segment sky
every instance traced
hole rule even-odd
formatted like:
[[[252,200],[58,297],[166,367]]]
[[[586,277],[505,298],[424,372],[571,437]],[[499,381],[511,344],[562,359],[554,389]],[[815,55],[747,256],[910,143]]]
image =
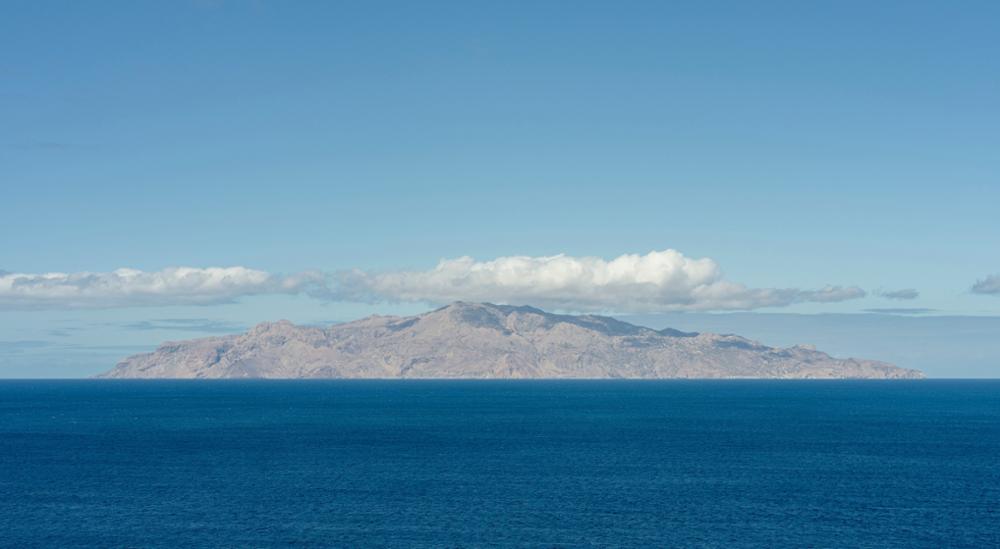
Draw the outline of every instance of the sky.
[[[1000,10],[997,2],[275,2],[263,1],[81,2],[11,1],[0,6],[0,377],[71,377],[97,374],[127,354],[153,349],[159,341],[228,333],[277,317],[316,325],[377,314],[411,314],[457,299],[529,304],[566,312],[597,312],[704,331],[716,326],[773,344],[827,341],[826,350],[920,367],[935,377],[1000,377],[1000,282],[1000,46],[994,29]]]

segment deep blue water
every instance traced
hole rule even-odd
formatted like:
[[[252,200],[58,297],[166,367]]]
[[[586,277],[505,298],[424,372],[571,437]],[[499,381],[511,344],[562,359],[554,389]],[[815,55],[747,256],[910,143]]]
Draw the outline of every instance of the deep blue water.
[[[1000,381],[933,381],[854,382],[683,381],[671,382],[205,381],[0,381],[0,545],[15,547],[337,546],[448,547],[482,546],[915,547],[994,547],[1000,545]]]

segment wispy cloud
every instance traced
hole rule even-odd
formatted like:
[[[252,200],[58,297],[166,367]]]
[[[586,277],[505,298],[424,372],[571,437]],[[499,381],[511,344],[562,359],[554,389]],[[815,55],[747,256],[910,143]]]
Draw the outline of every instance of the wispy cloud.
[[[149,349],[151,345],[92,345],[40,340],[14,340],[12,341],[0,341],[0,360],[4,357],[30,355],[48,355],[62,353],[69,353],[78,354],[82,353],[117,354],[141,352]]]
[[[11,341],[0,341],[0,352],[17,353],[50,347],[54,345],[52,342],[41,340],[15,340]]]
[[[905,288],[907,289],[891,290],[879,290],[875,292],[878,296],[889,299],[896,300],[912,300],[918,298],[920,294],[918,290],[911,288]]]
[[[905,315],[917,315],[930,313],[938,311],[936,309],[926,308],[873,308],[869,309],[864,309],[864,312],[880,314]]]
[[[988,276],[983,279],[979,280],[972,286],[971,290],[973,293],[991,295],[1000,295],[1000,274],[994,274]]]
[[[243,324],[225,321],[202,318],[168,318],[137,321],[120,325],[126,329],[142,331],[151,331],[155,330],[209,333],[234,333],[244,331],[248,328]]]

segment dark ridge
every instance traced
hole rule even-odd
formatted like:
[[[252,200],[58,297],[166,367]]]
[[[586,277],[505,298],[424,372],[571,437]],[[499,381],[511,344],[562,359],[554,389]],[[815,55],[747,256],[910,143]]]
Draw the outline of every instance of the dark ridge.
[[[614,336],[636,335],[645,332],[651,331],[650,329],[638,326],[609,317],[595,315],[591,315],[576,317],[567,315],[562,317],[560,314],[560,320],[566,322]]]
[[[761,349],[762,346],[751,343],[744,341],[715,341],[715,346],[719,348],[733,348],[747,350]]]
[[[413,317],[408,319],[397,322],[392,323],[386,326],[390,331],[399,331],[411,326],[417,323],[420,317]]]
[[[696,337],[701,334],[698,332],[686,332],[674,329],[669,327],[658,331],[658,333],[665,336],[674,337],[685,338]]]
[[[486,304],[482,306],[469,305],[462,302],[458,302],[456,307],[448,308],[449,314],[460,321],[473,326],[497,330],[509,335],[511,333],[501,321],[495,313],[499,307],[494,305]]]

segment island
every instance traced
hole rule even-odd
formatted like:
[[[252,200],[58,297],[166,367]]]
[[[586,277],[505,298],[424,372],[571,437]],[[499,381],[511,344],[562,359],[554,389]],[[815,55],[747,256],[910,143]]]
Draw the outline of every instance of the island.
[[[878,361],[849,358],[836,358],[807,346],[776,348],[736,335],[686,332],[671,329],[655,330],[604,316],[552,314],[532,307],[459,302],[416,316],[375,316],[325,327],[301,326],[285,321],[262,323],[242,334],[163,343],[154,352],[129,356],[99,378],[262,378],[285,379],[315,378],[534,379],[744,379],[906,379],[923,378],[922,372]]]

